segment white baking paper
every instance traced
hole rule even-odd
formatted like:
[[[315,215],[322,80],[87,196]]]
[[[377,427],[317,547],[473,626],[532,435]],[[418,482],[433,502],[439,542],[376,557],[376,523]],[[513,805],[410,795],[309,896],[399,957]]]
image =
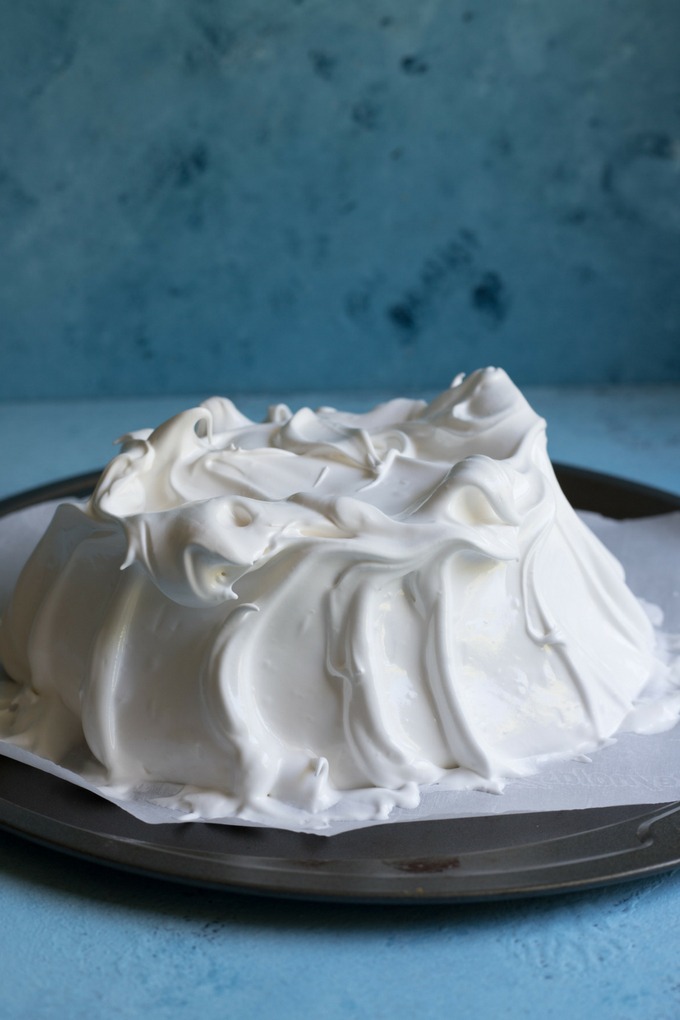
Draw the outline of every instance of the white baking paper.
[[[657,804],[680,800],[680,726],[673,726],[680,713],[680,513],[620,522],[589,513],[580,515],[624,565],[629,585],[639,598],[663,609],[662,632],[666,656],[672,660],[678,688],[665,696],[671,729],[652,735],[623,733],[615,742],[588,757],[548,764],[533,776],[508,782],[501,794],[467,791],[448,791],[434,787],[423,790],[420,806],[411,810],[394,808],[386,823],[453,817],[582,809],[631,804]],[[0,754],[20,760],[101,795],[147,823],[186,821],[186,816],[153,800],[176,791],[158,784],[137,791],[135,799],[121,800],[99,784],[102,780],[95,760],[71,763],[77,771],[70,771],[12,745],[0,737]],[[25,560],[49,522],[55,503],[41,505],[0,518],[0,612],[7,600]],[[382,822],[372,820],[331,823],[321,830],[303,815],[284,827],[297,831],[313,831],[329,835]],[[242,819],[210,817],[209,822],[240,825],[265,824]],[[0,674],[0,704],[14,685]],[[282,828],[280,819],[273,823]]]

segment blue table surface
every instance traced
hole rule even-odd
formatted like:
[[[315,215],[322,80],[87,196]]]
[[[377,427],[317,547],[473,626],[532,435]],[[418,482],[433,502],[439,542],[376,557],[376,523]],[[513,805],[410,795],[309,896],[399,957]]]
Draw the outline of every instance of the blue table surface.
[[[453,906],[366,907],[279,901],[179,887],[84,863],[0,833],[0,1018],[113,1017],[318,1017],[523,1017],[676,1020],[680,1017],[680,876],[677,872],[592,892],[496,904]],[[529,388],[527,397],[548,420],[552,458],[616,474],[680,493],[680,386],[605,389]],[[100,466],[111,454],[111,440],[124,431],[153,424],[196,401],[181,397],[108,401],[0,405],[0,496]],[[372,395],[288,395],[290,404],[339,404],[361,410],[373,402]],[[254,396],[238,402],[245,412],[259,417],[270,400]]]

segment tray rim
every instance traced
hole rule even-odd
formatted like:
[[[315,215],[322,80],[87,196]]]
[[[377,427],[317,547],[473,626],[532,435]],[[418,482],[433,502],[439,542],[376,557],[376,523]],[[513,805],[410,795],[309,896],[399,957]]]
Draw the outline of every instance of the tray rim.
[[[403,857],[365,854],[339,858],[291,855],[275,856],[187,848],[180,837],[183,826],[149,826],[97,797],[96,815],[107,814],[114,822],[98,829],[83,819],[78,823],[31,808],[21,794],[31,773],[65,809],[73,799],[73,786],[51,776],[48,785],[42,772],[2,757],[0,769],[26,771],[9,798],[0,790],[0,830],[72,856],[128,872],[212,889],[287,898],[338,902],[405,903],[453,903],[491,901],[583,890],[654,875],[680,866],[680,802],[569,812],[555,812],[508,816],[527,828],[566,814],[589,825],[594,810],[601,824],[518,845],[513,851],[534,848],[540,860],[517,867],[482,867],[484,854],[510,854],[508,847],[492,846],[470,853],[433,856],[421,852]],[[596,493],[603,488],[622,498],[624,516],[639,516],[680,510],[679,495],[612,475],[557,463],[554,467],[562,487],[587,486]],[[43,502],[88,494],[101,474],[97,471],[61,479],[0,499],[0,517]],[[568,856],[567,843],[594,837],[603,841],[602,851],[580,859]],[[405,823],[398,827],[436,827],[471,824],[469,819]],[[388,830],[390,825],[360,830],[369,850],[372,833]],[[493,829],[495,816],[482,816],[473,823]],[[300,842],[312,848],[320,836],[299,834]],[[589,507],[576,500],[579,509],[599,509],[597,494]],[[257,830],[274,836],[274,847],[279,830]],[[186,823],[214,830],[204,823]]]

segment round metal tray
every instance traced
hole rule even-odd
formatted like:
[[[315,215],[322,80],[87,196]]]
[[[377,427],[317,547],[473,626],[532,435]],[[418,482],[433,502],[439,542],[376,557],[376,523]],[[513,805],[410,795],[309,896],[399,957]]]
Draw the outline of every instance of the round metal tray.
[[[147,825],[91,793],[12,760],[0,757],[0,828],[61,851],[130,871],[207,887],[296,898],[390,903],[478,901],[570,891],[646,876],[680,865],[680,803],[543,813],[380,825],[328,838],[269,829],[203,824]],[[619,518],[646,516],[680,509],[680,497],[594,472],[557,466],[559,481],[573,505]],[[48,500],[84,495],[93,487],[97,474],[68,479],[0,502],[0,515]]]

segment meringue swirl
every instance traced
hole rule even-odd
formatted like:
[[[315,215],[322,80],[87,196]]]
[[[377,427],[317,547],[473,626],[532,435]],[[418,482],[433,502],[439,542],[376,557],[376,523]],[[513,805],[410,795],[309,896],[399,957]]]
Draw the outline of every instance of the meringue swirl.
[[[395,804],[415,806],[424,783],[497,789],[504,779],[532,772],[540,761],[591,751],[615,735],[649,677],[655,662],[653,626],[625,583],[621,566],[577,518],[558,485],[546,451],[545,425],[502,370],[489,368],[458,378],[432,403],[397,398],[364,414],[274,406],[261,424],[248,420],[227,399],[213,398],[158,427],[126,435],[85,506],[62,505],[26,567],[0,627],[0,658],[17,685],[11,739],[58,762],[84,742],[105,769],[108,783],[126,790],[153,781],[179,784],[178,803],[208,813],[285,820],[292,812],[323,813],[341,803],[348,817],[384,817]]]

